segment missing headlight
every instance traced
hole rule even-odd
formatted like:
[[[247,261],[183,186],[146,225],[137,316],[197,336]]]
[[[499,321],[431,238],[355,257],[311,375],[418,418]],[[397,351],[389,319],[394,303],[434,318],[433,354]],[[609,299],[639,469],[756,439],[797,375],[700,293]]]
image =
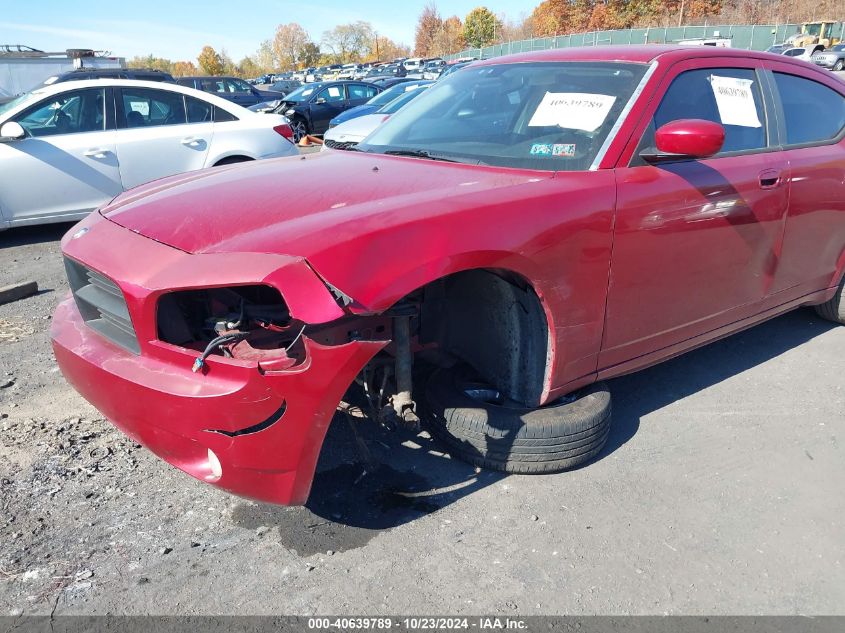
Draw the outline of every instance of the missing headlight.
[[[265,285],[247,285],[222,288],[199,289],[170,292],[159,298],[157,314],[157,330],[159,340],[202,353],[202,359],[210,355],[220,355],[259,363],[263,368],[282,369],[291,366],[305,358],[301,335],[305,326],[300,322],[293,320],[281,295],[276,289]],[[198,368],[204,364],[200,360]]]

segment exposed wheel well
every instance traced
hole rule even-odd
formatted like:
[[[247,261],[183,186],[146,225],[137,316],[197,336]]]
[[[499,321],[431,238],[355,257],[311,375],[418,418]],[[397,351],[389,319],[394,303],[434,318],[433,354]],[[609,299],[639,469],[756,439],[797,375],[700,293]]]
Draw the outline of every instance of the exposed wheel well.
[[[437,348],[468,363],[485,379],[511,399],[528,406],[539,406],[543,392],[549,353],[549,328],[540,300],[531,285],[521,277],[508,271],[476,269],[453,274],[426,285],[417,296],[421,302],[418,335],[420,345],[436,344]]]
[[[226,157],[216,162],[214,166],[219,166],[232,164],[254,160],[251,157],[239,155]]]

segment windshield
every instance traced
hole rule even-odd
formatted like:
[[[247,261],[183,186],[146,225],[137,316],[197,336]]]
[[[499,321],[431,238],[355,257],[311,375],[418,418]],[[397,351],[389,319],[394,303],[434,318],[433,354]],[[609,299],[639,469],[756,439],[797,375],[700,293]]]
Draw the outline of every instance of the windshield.
[[[306,101],[318,87],[322,86],[322,84],[311,83],[300,87],[284,97],[285,102],[299,102]]]
[[[643,64],[607,62],[537,62],[501,64],[467,68],[439,82],[377,129],[358,149],[369,152],[412,155],[430,159],[552,171],[575,171],[589,168],[648,67]]]
[[[805,33],[809,35],[816,36],[820,35],[821,27],[821,23],[816,23],[814,24],[809,24],[805,25]]]
[[[845,44],[837,44],[832,47],[832,51],[838,52],[845,51]]]
[[[35,98],[37,95],[31,92],[27,92],[16,97],[7,102],[0,104],[0,115],[2,115],[9,111],[26,102]]]
[[[393,114],[429,87],[428,85],[417,85],[406,91],[378,110],[378,114]]]

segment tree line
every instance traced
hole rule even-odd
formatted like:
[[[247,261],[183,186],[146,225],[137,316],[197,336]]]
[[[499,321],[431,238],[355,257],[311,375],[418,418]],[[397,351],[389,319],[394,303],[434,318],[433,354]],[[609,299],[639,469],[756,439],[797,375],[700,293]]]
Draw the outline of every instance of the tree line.
[[[151,55],[132,58],[128,63],[129,68],[153,68],[169,72],[175,76],[206,75],[230,75],[242,77],[256,77],[266,73],[279,72],[315,66],[391,59],[410,56],[410,48],[376,32],[370,22],[358,21],[353,23],[339,25],[329,30],[324,31],[319,41],[314,41],[302,26],[295,22],[277,25],[273,38],[262,41],[254,54],[243,57],[239,62],[235,62],[224,49],[218,51],[208,44],[201,50],[196,61],[173,61]]]
[[[529,13],[515,18],[495,13],[485,6],[475,8],[462,18],[456,15],[443,18],[433,0],[423,8],[417,20],[413,54],[422,57],[444,56],[466,49],[519,40],[600,30],[653,26],[691,25],[709,23],[732,24],[791,23],[823,19],[842,20],[843,0],[543,0]],[[358,21],[325,30],[316,42],[300,24],[294,22],[278,25],[272,38],[262,41],[255,52],[235,62],[222,47],[219,51],[205,45],[195,61],[174,61],[154,56],[136,57],[127,62],[130,67],[156,68],[178,76],[202,74],[253,77],[268,73],[329,64],[390,60],[411,55],[413,49],[376,32],[370,22]]]

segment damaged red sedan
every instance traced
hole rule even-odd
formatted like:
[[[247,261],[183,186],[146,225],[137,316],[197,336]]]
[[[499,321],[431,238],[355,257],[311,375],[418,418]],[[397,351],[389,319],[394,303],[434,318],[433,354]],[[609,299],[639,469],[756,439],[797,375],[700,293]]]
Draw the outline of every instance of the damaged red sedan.
[[[122,194],[71,230],[62,244],[72,294],[56,311],[52,334],[56,359],[70,383],[122,430],[175,467],[233,493],[280,504],[305,503],[326,430],[340,400],[356,378],[382,420],[415,424],[420,416],[452,453],[481,466],[522,473],[559,471],[585,463],[600,453],[610,428],[610,396],[602,380],[646,367],[800,306],[813,305],[828,319],[845,323],[845,84],[828,72],[783,57],[728,49],[648,46],[557,50],[486,60],[451,75],[395,115],[355,149],[220,168],[159,180]]]

